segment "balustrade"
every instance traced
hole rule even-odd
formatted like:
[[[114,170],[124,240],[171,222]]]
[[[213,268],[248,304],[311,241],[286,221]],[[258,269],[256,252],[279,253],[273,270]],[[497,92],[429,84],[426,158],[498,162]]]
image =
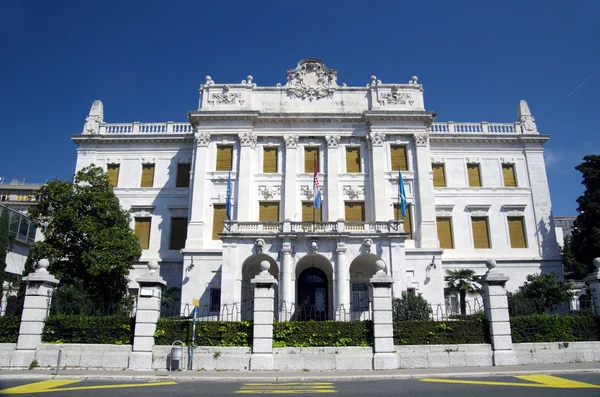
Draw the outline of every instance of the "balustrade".
[[[467,134],[471,133],[476,134],[484,134],[488,133],[497,134],[517,134],[520,130],[518,127],[520,123],[489,123],[485,122],[473,123],[456,123],[451,121],[449,122],[437,122],[432,124],[430,128],[430,132],[435,133],[462,133]]]
[[[186,122],[146,123],[139,123],[129,123],[125,124],[117,123],[105,123],[100,126],[100,134],[185,134],[193,132],[192,126]]]

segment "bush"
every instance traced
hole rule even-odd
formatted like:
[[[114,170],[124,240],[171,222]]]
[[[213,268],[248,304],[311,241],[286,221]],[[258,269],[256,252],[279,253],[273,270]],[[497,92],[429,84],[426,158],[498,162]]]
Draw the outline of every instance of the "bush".
[[[512,339],[513,343],[540,342],[560,342],[583,341],[596,341],[600,340],[600,320],[592,315],[583,313],[579,315],[561,315],[539,314],[535,315],[511,317],[511,323]]]
[[[371,321],[351,321],[347,322],[325,321],[310,321],[306,322],[275,322],[274,327],[273,347],[315,347],[330,346],[334,347],[351,346],[373,346],[373,325]]]
[[[235,346],[246,347],[252,345],[252,323],[248,321],[243,321],[239,322],[197,322],[195,333],[195,346]],[[188,319],[170,318],[162,318],[158,321],[155,336],[155,344],[160,345],[171,345],[174,341],[179,340],[183,342],[187,346],[191,345],[192,325],[192,321]]]
[[[395,345],[417,345],[440,344],[477,344],[490,343],[488,325],[487,321],[480,316],[475,318],[457,321],[446,321],[442,322],[430,321],[407,321],[394,323],[394,341]]]
[[[42,335],[42,342],[51,343],[75,343],[98,344],[132,344],[135,319],[128,316],[95,316],[73,315],[60,315],[50,315],[46,320]]]
[[[423,298],[421,292],[417,295],[406,292],[408,291],[403,291],[401,297],[393,299],[393,321],[397,322],[411,320],[429,320],[432,313],[432,310],[428,302]]]
[[[18,338],[20,322],[20,316],[2,316],[0,319],[0,343],[16,343]]]

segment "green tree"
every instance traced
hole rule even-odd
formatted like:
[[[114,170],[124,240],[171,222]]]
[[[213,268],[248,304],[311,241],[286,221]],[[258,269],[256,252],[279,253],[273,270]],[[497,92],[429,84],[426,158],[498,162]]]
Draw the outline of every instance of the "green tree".
[[[574,293],[571,284],[566,281],[558,279],[554,273],[547,273],[539,275],[528,275],[525,283],[520,291],[511,295],[513,301],[518,301],[523,302],[532,309],[550,309],[556,306],[567,304],[572,298]]]
[[[564,262],[566,272],[571,273],[578,278],[582,278],[586,275],[580,270],[585,268],[586,272],[594,271],[593,258],[600,256],[600,155],[588,155],[583,158],[583,162],[574,168],[582,173],[583,178],[582,183],[585,187],[584,194],[577,199],[579,214],[575,221],[569,248],[572,252],[573,256],[568,258]]]
[[[432,310],[428,302],[423,298],[421,293],[416,294],[412,294],[406,291],[402,291],[401,298],[394,298],[392,303],[393,315],[393,321],[395,322],[413,320],[430,320],[431,318]]]
[[[466,295],[480,293],[480,286],[476,284],[476,283],[479,278],[472,269],[461,269],[457,270],[447,270],[444,279],[446,283],[446,287],[445,291],[447,295],[452,294],[459,294],[460,308],[461,315],[466,315]]]
[[[578,280],[580,280],[587,276],[588,271],[588,267],[585,263],[581,263],[577,258],[573,250],[572,241],[572,237],[566,236],[564,240],[563,248],[562,246],[561,251],[561,255],[563,259],[563,269],[565,274],[565,278],[572,278]]]
[[[106,304],[121,304],[126,296],[129,272],[141,255],[140,246],[130,227],[130,214],[121,208],[118,200],[109,184],[108,177],[102,168],[92,165],[77,172],[72,182],[55,179],[45,184],[40,191],[40,203],[28,211],[32,220],[38,223],[45,237],[45,241],[35,242],[31,249],[31,258],[33,262],[45,257],[50,260],[50,272],[60,279],[62,285],[77,287],[95,302]]]
[[[5,279],[6,263],[6,259],[9,249],[10,244],[9,235],[9,219],[8,210],[3,206],[0,210],[2,211],[0,215],[0,295],[3,294],[2,287]]]

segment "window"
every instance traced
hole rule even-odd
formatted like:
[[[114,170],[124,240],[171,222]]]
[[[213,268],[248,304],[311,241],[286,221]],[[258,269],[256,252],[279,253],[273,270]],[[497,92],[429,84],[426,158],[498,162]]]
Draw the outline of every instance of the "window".
[[[432,166],[434,179],[433,180],[433,186],[436,187],[445,187],[446,185],[445,172],[445,168],[443,163],[433,163]]]
[[[517,186],[516,182],[514,164],[503,164],[502,166],[504,185],[506,187],[515,187]]]
[[[408,170],[407,154],[406,145],[393,145],[390,147],[391,155],[391,167],[392,171],[397,171],[399,170],[404,171]]]
[[[480,173],[480,168],[479,164],[471,163],[473,164],[467,164],[468,178],[469,186],[472,187],[482,187]]]
[[[304,173],[314,173],[315,169],[315,157],[316,159],[317,172],[319,172],[320,167],[319,160],[319,147],[304,147],[305,162]]]
[[[118,181],[120,166],[120,164],[108,164],[107,167],[107,172],[110,186],[114,188],[118,186]]]
[[[233,146],[229,145],[217,145],[216,171],[230,171],[232,167],[233,151]]]
[[[277,156],[278,152],[277,147],[263,147],[263,173],[277,173]]]
[[[454,249],[453,242],[452,232],[451,217],[439,217],[436,219],[437,223],[437,227],[438,237],[440,244],[440,248],[450,249]]]
[[[345,220],[351,222],[365,222],[365,209],[364,202],[345,202]]]
[[[190,178],[191,164],[187,163],[178,163],[177,166],[176,187],[189,187]]]
[[[416,289],[414,288],[407,288],[407,292],[410,296],[411,295],[415,296],[416,294]]]
[[[210,312],[220,312],[221,300],[221,289],[219,288],[213,288],[211,289],[210,290],[210,309],[209,307]]]
[[[360,155],[360,147],[346,147],[346,173],[360,173],[360,166],[361,162]]]
[[[367,288],[366,284],[352,284],[352,311],[365,311],[369,309],[368,300]]]
[[[224,222],[227,218],[226,205],[222,204],[214,204],[213,207],[213,227],[212,240],[220,240],[218,234],[222,232],[224,226]]]
[[[322,210],[321,212],[322,206],[318,209],[315,209],[312,201],[309,202],[308,201],[302,202],[302,222],[312,222],[313,220],[313,210],[314,212],[316,222],[322,222]]]
[[[170,238],[169,249],[174,250],[179,250],[185,247],[185,244],[187,236],[187,224],[188,226],[187,218],[177,218],[173,217],[175,218],[171,218],[171,231]]]
[[[149,248],[151,218],[149,217],[139,218],[135,218],[135,224],[134,233],[137,238],[140,245],[143,250]]]
[[[409,234],[408,239],[413,239],[412,232],[412,228],[411,209],[412,205],[411,204],[407,204],[406,216],[404,219],[402,216],[400,206],[398,203],[394,204],[394,219],[397,220],[403,220],[404,222],[404,231]]]
[[[473,233],[474,245],[474,249],[489,249],[490,245],[488,229],[488,217],[472,217],[471,220]]]
[[[524,218],[519,216],[515,217],[507,217],[509,233],[511,248],[527,248],[527,246],[525,237]]]
[[[259,222],[279,222],[279,202],[259,202]]]
[[[153,187],[154,176],[155,168],[155,164],[143,164],[142,167],[142,174],[140,187]]]

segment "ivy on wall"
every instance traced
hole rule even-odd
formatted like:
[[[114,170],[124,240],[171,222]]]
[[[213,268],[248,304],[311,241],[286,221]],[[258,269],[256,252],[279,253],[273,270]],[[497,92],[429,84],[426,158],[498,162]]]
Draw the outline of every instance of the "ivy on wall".
[[[435,321],[406,321],[394,323],[394,341],[395,345],[419,345],[442,344],[481,344],[490,343],[488,324],[482,317],[474,317],[476,318],[463,319],[455,321],[445,321],[441,322]]]
[[[347,322],[325,321],[310,321],[306,322],[274,322],[273,341],[273,347],[320,347],[329,346],[333,347],[354,346],[373,346],[373,323],[370,321],[351,321]]]
[[[239,322],[197,322],[195,333],[195,346],[233,346],[246,347],[252,345],[252,323],[248,321],[243,321]],[[192,325],[192,321],[187,319],[169,318],[161,318],[157,324],[157,328],[155,332],[155,345],[170,345],[177,340],[181,341],[187,346],[191,345]]]
[[[50,315],[46,320],[42,335],[42,342],[49,343],[114,344],[120,345],[125,344],[132,344],[133,338],[133,332],[135,325],[135,319],[128,316],[96,316],[74,315]]]
[[[512,339],[513,343],[542,342],[561,342],[584,341],[596,341],[600,340],[600,319],[590,315],[580,314],[566,315],[536,314],[538,315],[520,316],[510,317],[511,325]]]
[[[16,343],[18,338],[20,323],[20,316],[2,316],[0,319],[0,343]]]

